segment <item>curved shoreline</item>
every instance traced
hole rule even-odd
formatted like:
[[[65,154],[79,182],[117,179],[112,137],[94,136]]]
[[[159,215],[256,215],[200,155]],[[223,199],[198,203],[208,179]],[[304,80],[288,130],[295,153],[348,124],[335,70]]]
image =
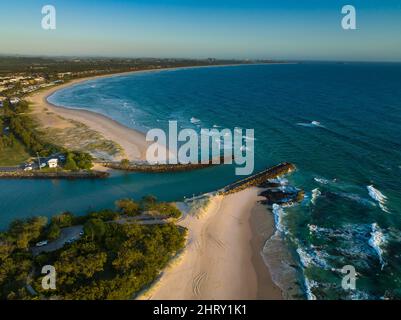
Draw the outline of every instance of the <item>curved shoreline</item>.
[[[131,160],[145,160],[146,156],[146,150],[150,142],[147,142],[144,132],[128,127],[113,119],[101,113],[88,110],[56,105],[48,101],[48,98],[56,92],[86,82],[98,79],[120,77],[133,74],[158,72],[190,69],[241,66],[247,65],[245,64],[232,65],[227,65],[193,66],[157,69],[139,70],[93,76],[72,80],[66,83],[34,92],[26,97],[27,101],[34,105],[33,114],[36,114],[44,127],[57,127],[57,122],[54,118],[50,121],[46,121],[45,113],[49,111],[62,118],[76,121],[85,125],[94,131],[99,133],[106,139],[117,143],[123,150],[124,154],[114,157],[113,160],[120,160],[124,158]]]
[[[212,201],[219,206],[211,209],[204,217],[189,217],[181,223],[187,226],[192,236],[191,241],[187,245],[181,262],[165,272],[155,289],[153,298],[204,299],[216,298],[239,299],[282,299],[281,291],[273,282],[268,268],[263,262],[261,254],[265,239],[259,230],[254,229],[261,223],[255,221],[259,219],[268,218],[261,213],[255,215],[254,210],[258,200],[256,189],[248,189]],[[92,111],[54,105],[47,100],[49,96],[62,89],[95,79],[119,76],[141,72],[150,72],[179,69],[211,67],[224,67],[222,66],[198,66],[180,68],[145,70],[128,72],[77,79],[64,84],[31,94],[28,99],[34,106],[33,113],[43,120],[44,127],[61,126],[54,117],[46,120],[48,110],[62,118],[70,119],[82,123],[106,138],[119,144],[125,151],[125,157],[131,160],[144,160],[147,143],[143,133],[128,127],[102,114]],[[270,229],[275,227],[271,217],[266,223]],[[205,269],[208,274],[206,278],[197,278]],[[216,281],[221,282],[216,288]],[[181,290],[173,290],[178,286]],[[225,258],[221,261],[222,254]],[[189,266],[192,270],[185,268]]]

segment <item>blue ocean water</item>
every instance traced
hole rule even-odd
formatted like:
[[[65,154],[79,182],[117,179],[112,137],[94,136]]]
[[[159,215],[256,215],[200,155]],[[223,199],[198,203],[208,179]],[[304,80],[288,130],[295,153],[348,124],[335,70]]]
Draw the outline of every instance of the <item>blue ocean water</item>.
[[[92,80],[57,92],[48,99],[54,104],[100,112],[128,126],[144,131],[156,127],[166,129],[169,120],[177,120],[180,127],[196,129],[217,127],[228,128],[253,128],[255,132],[255,171],[284,161],[293,162],[299,170],[288,178],[290,184],[306,191],[306,198],[302,204],[274,210],[279,224],[280,236],[297,262],[298,283],[309,298],[375,299],[401,297],[401,181],[401,64],[366,64],[305,63],[297,64],[214,67],[139,73]],[[0,223],[3,228],[14,218],[32,215],[49,215],[66,210],[82,213],[88,210],[113,206],[115,200],[124,197],[138,198],[151,193],[165,200],[174,200],[217,189],[237,179],[232,166],[222,166],[205,170],[176,174],[118,174],[106,180],[90,181],[0,181]],[[346,265],[354,266],[358,275],[355,290],[346,290],[341,287],[342,269]],[[197,124],[191,118],[200,119]]]

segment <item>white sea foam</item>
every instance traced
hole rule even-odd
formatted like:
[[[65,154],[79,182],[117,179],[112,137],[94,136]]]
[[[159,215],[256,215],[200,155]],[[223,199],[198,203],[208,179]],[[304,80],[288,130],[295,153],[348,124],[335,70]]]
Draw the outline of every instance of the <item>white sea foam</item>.
[[[315,266],[326,269],[331,269],[328,264],[327,265],[326,259],[328,256],[328,254],[322,251],[319,251],[312,247],[308,249],[304,249],[300,246],[295,250],[298,254],[301,263],[304,268],[307,268],[311,266]]]
[[[368,185],[370,186],[367,186],[368,191],[371,198],[378,202],[379,205],[383,212],[389,213],[389,211],[387,207],[386,208],[387,197],[381,193],[378,189],[374,188],[374,186],[372,185]]]
[[[288,184],[288,180],[284,178],[280,177],[278,178],[272,179],[268,179],[268,182],[273,183],[277,183],[283,186],[283,185],[287,185]]]
[[[316,121],[312,121],[308,123],[297,123],[298,126],[309,127],[313,128],[314,127],[320,127],[324,128],[324,127],[320,122]]]
[[[373,223],[371,227],[371,237],[369,240],[369,245],[374,248],[379,258],[382,268],[383,269],[386,264],[386,263],[383,258],[384,248],[384,247],[386,243],[386,238],[382,231],[378,225],[377,223]]]
[[[278,231],[281,233],[285,233],[285,228],[283,224],[283,218],[285,214],[285,212],[281,206],[277,204],[273,204],[272,209],[272,210],[274,217],[276,229]]]
[[[318,232],[319,228],[318,226],[312,224],[308,224],[308,228],[310,233]]]
[[[355,290],[357,291],[351,291],[349,297],[349,299],[354,300],[372,300],[372,298],[368,293],[361,291]]]
[[[196,124],[200,123],[200,119],[194,118],[196,117],[191,117],[190,122],[194,124]]]
[[[307,299],[310,300],[317,300],[316,296],[312,293],[312,288],[317,287],[318,285],[318,283],[316,281],[310,280],[305,276],[304,277],[304,283],[306,290]]]
[[[317,182],[321,184],[329,184],[330,181],[326,179],[317,177],[316,177],[313,179]]]
[[[312,190],[311,202],[314,206],[315,204],[317,199],[321,194],[320,190],[317,188],[316,188]]]

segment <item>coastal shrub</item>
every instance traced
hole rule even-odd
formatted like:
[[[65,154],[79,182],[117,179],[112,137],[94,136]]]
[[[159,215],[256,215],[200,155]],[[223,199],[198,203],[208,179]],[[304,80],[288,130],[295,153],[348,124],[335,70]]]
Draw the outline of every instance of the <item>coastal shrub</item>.
[[[24,101],[26,100],[22,100],[14,107],[14,111],[17,113],[24,113],[28,111],[29,110],[29,106],[28,102]]]
[[[93,218],[100,219],[103,221],[111,221],[115,220],[119,218],[119,213],[109,209],[105,209],[100,211],[90,213],[88,216],[88,218],[92,219]]]
[[[46,238],[51,241],[54,240],[56,240],[60,235],[61,231],[60,227],[56,224],[50,224],[47,231],[47,236]]]
[[[109,223],[104,225],[104,232],[97,237],[86,236],[66,247],[51,254],[41,254],[34,261],[40,261],[40,265],[51,264],[55,266],[57,271],[57,289],[53,291],[46,291],[42,289],[41,284],[42,275],[38,272],[34,275],[33,287],[42,295],[50,297],[52,294],[60,299],[90,299],[94,300],[107,299],[130,299],[137,293],[152,282],[167,264],[171,257],[184,247],[185,239],[185,231],[172,224],[150,225]]]
[[[64,168],[65,170],[76,171],[78,170],[78,167],[74,159],[74,157],[72,153],[68,152],[66,156],[66,160],[64,166]]]
[[[36,299],[40,297],[57,297],[57,299],[130,299],[156,279],[159,274],[173,256],[184,247],[186,230],[171,223],[156,225],[144,225],[137,223],[119,223],[111,221],[118,218],[118,212],[110,210],[102,210],[83,216],[75,217],[72,213],[67,212],[54,216],[49,225],[46,218],[40,217],[14,221],[6,232],[0,233],[0,299]],[[53,240],[58,238],[62,228],[75,225],[84,223],[84,235],[75,241],[61,248],[51,252],[44,252],[34,257],[28,248],[34,246],[35,242],[45,239]],[[41,283],[43,276],[41,272],[42,265],[54,265],[57,271],[57,290],[43,290]],[[27,291],[26,280],[32,278],[32,286],[39,295],[33,295]],[[165,203],[160,203],[159,211],[167,208]],[[136,204],[136,208],[140,207],[138,203],[131,201]]]
[[[144,210],[149,210],[149,208],[153,206],[157,202],[157,198],[155,196],[151,195],[145,195],[141,200],[141,205]]]
[[[31,243],[39,239],[43,231],[47,224],[47,217],[34,217],[24,220],[19,219],[12,222],[7,233],[8,239],[12,241],[18,249],[27,249]]]
[[[151,195],[146,195],[148,196],[143,197],[141,201],[141,206],[143,211],[146,211],[146,213],[151,214],[155,216],[169,217],[174,218],[178,218],[180,217],[182,213],[181,212],[177,207],[170,203],[166,202],[158,202],[156,197]]]
[[[13,109],[7,109],[6,115],[10,125],[9,126],[11,131],[26,147],[32,155],[49,156],[59,153],[64,153],[67,151],[62,147],[57,146],[44,140],[42,136],[37,132],[35,122],[28,116],[24,114],[29,108],[28,102],[22,101]],[[76,151],[72,152],[67,152],[66,161],[64,168],[67,170],[75,171],[80,169],[83,170],[90,170],[93,165],[92,163],[93,159],[91,155],[85,152]]]
[[[103,220],[94,218],[95,219],[89,219],[84,225],[84,231],[85,235],[90,236],[92,240],[96,239],[98,240],[102,238],[106,231],[106,225],[104,221]]]
[[[64,167],[65,170],[76,171],[81,169],[82,170],[89,170],[93,167],[92,161],[93,159],[89,154],[81,152],[67,152]]]
[[[73,154],[73,158],[78,168],[84,170],[90,170],[93,166],[92,162],[93,160],[92,156],[90,154],[82,152],[74,152]]]
[[[64,213],[59,214],[52,217],[51,220],[51,224],[54,224],[61,228],[69,227],[73,225],[74,223],[75,217],[72,213],[68,212],[64,212]]]
[[[131,199],[122,199],[115,202],[116,206],[122,213],[127,215],[130,216],[136,216],[140,215],[142,211],[141,208],[140,204]]]
[[[154,215],[158,216],[174,218],[178,218],[180,217],[182,213],[181,212],[177,207],[172,204],[165,202],[159,202],[149,207],[149,212],[150,212]]]
[[[64,151],[63,149],[42,140],[37,133],[34,128],[35,126],[31,118],[25,115],[15,114],[17,113],[12,113],[9,119],[10,125],[10,129],[31,152],[32,154],[36,155],[36,153],[42,156],[48,156],[55,153]]]
[[[26,281],[32,269],[33,265],[32,257],[30,253],[16,250],[7,255],[8,256],[4,258],[0,258],[0,300],[10,300],[31,299],[26,289]]]
[[[122,159],[120,162],[121,168],[125,169],[129,167],[130,163],[131,162],[127,159]]]

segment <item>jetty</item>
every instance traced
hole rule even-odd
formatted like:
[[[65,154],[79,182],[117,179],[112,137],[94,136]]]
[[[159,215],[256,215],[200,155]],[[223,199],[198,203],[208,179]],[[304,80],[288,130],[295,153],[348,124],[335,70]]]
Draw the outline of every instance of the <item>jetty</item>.
[[[100,171],[67,171],[47,172],[38,170],[28,171],[18,170],[20,171],[0,171],[0,179],[92,179],[107,178],[109,175],[109,173]]]
[[[226,195],[238,192],[247,188],[261,185],[270,179],[274,179],[278,177],[292,172],[296,170],[295,164],[284,162],[279,164],[272,167],[266,169],[258,173],[241,180],[240,180],[228,185],[217,192],[217,195]]]
[[[173,164],[157,163],[153,164],[146,161],[132,161],[128,163],[124,163],[115,161],[96,161],[96,163],[103,166],[111,169],[118,170],[133,172],[158,173],[181,172],[207,168],[213,166],[223,164],[225,160],[224,156],[220,156],[222,157],[212,160],[210,160],[206,163],[181,163]]]

